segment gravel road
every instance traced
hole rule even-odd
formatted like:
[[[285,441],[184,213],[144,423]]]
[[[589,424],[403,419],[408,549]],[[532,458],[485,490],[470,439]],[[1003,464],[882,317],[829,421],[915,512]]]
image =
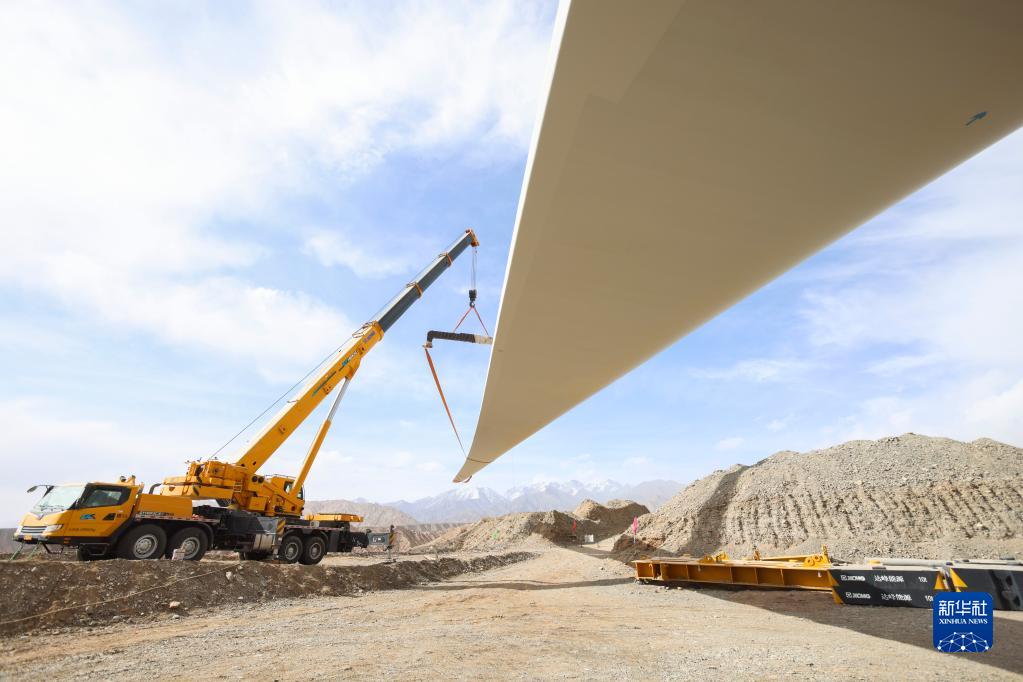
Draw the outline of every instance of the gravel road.
[[[358,596],[314,597],[214,608],[201,615],[136,625],[118,625],[0,639],[0,679],[237,679],[382,678],[424,680],[447,679],[714,679],[779,678],[891,680],[924,679],[992,680],[1020,678],[1023,667],[1023,613],[998,613],[993,651],[977,655],[947,655],[930,649],[930,611],[892,608],[860,608],[835,605],[828,593],[667,589],[634,583],[630,569],[600,550],[555,548],[529,561],[403,590],[362,593]]]

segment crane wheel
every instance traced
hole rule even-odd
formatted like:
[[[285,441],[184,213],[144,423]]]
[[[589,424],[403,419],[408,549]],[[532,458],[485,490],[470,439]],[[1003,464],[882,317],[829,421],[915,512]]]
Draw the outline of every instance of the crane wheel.
[[[143,524],[131,529],[117,542],[116,555],[120,558],[132,560],[140,560],[157,559],[163,556],[167,542],[166,532],[160,527],[153,524]]]
[[[292,534],[286,536],[282,541],[277,554],[279,560],[284,563],[291,564],[297,562],[301,558],[304,549],[302,539],[298,534]]]
[[[309,535],[304,539],[303,546],[303,551],[299,562],[305,565],[314,565],[319,563],[326,553],[326,543],[323,537],[316,535]]]
[[[197,561],[203,558],[209,546],[209,541],[205,532],[198,528],[192,527],[188,527],[177,531],[171,538],[166,550],[169,555],[173,555],[173,552],[178,549],[184,550],[184,560]]]

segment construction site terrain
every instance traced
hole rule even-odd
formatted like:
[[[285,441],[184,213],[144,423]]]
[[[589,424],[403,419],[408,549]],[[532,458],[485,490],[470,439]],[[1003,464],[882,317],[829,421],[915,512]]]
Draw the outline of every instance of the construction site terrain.
[[[930,614],[927,610],[858,608],[835,605],[827,593],[668,589],[636,584],[630,567],[610,557],[607,548],[549,548],[533,558],[428,583],[335,596],[312,596],[253,603],[241,601],[179,617],[154,597],[153,607],[161,612],[146,623],[109,622],[82,628],[57,628],[0,639],[0,676],[12,679],[66,678],[95,679],[192,679],[197,669],[211,679],[263,678],[270,669],[276,679],[342,678],[447,679],[655,679],[700,677],[704,679],[785,678],[795,675],[810,679],[1015,679],[1023,668],[1023,649],[1009,643],[1023,641],[1023,612],[997,613],[996,632],[1003,645],[981,656],[943,654],[931,647]]]
[[[237,561],[230,553],[215,554],[200,562],[118,560],[84,563],[38,556],[0,564],[0,588],[5,596],[0,626],[0,678],[191,679],[197,670],[214,679],[264,678],[269,669],[278,680],[329,677],[435,679],[670,679],[696,676],[711,679],[804,677],[810,679],[1019,679],[1023,670],[1023,611],[996,611],[994,648],[982,654],[948,654],[933,650],[930,609],[837,605],[828,591],[751,590],[637,583],[632,558],[701,554],[723,549],[738,557],[758,546],[765,552],[795,553],[829,543],[833,557],[859,562],[864,555],[896,554],[918,558],[990,558],[1023,553],[1023,450],[985,439],[968,443],[908,434],[876,441],[856,441],[820,451],[780,453],[751,466],[738,466],[698,480],[652,513],[630,501],[584,502],[574,510],[512,514],[461,526],[404,533],[396,564],[379,551],[333,556],[316,566]]]

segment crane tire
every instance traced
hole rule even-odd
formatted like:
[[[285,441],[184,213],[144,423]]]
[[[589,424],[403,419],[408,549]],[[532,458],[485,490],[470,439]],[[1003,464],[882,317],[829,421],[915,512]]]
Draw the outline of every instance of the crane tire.
[[[203,558],[209,546],[209,541],[207,535],[201,528],[193,527],[187,527],[177,531],[171,538],[167,546],[167,554],[172,556],[175,549],[181,548],[186,550],[185,560],[193,561],[197,561]]]
[[[143,524],[131,529],[124,534],[117,543],[116,554],[119,558],[133,560],[140,560],[157,559],[163,556],[167,542],[167,537],[165,532],[161,527],[154,524]]]
[[[301,558],[304,549],[302,539],[298,534],[291,534],[284,537],[278,549],[277,557],[282,563],[291,564],[297,562]]]
[[[301,554],[300,562],[305,565],[314,565],[319,563],[326,554],[326,542],[322,536],[318,535],[310,535],[304,538],[302,556]]]

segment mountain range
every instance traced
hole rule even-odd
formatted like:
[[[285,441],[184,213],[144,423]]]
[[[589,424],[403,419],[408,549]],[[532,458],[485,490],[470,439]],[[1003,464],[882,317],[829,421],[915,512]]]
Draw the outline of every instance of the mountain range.
[[[403,526],[415,525],[420,522],[410,515],[394,507],[370,502],[363,499],[355,501],[341,499],[308,501],[303,510],[308,513],[322,513],[339,512],[355,514],[362,516],[364,520],[361,525],[368,527],[381,527],[385,528],[390,525]]]
[[[409,502],[404,500],[385,503],[387,507],[395,508],[423,523],[456,522],[472,522],[485,517],[520,512],[556,510],[570,511],[587,498],[603,504],[612,499],[627,499],[641,503],[652,511],[676,494],[682,488],[682,484],[668,480],[652,480],[633,485],[623,484],[608,480],[589,484],[573,480],[566,482],[547,482],[515,487],[501,493],[490,488],[475,486],[461,486],[436,495]]]

